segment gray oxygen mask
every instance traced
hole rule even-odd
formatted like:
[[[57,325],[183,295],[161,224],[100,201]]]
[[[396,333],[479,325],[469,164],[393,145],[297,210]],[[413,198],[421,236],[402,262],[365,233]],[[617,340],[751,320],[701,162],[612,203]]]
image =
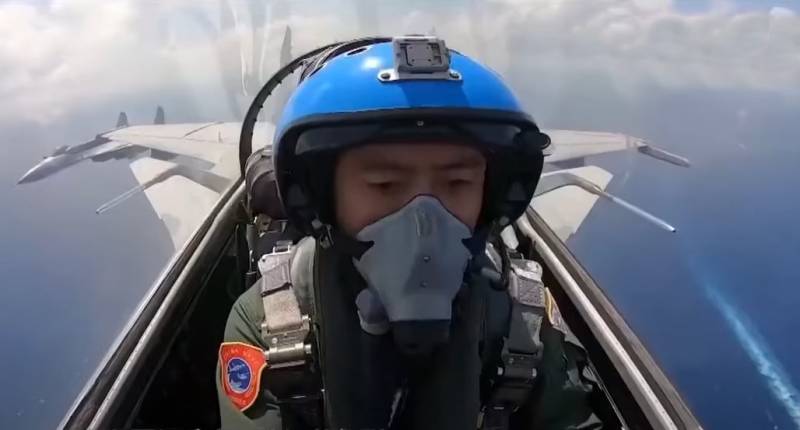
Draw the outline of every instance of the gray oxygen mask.
[[[366,282],[367,288],[361,291],[356,300],[362,328],[370,334],[384,334],[391,330],[396,344],[400,351],[408,355],[427,355],[437,346],[447,342],[449,338],[453,301],[463,284],[464,274],[472,255],[463,242],[473,236],[470,228],[453,215],[435,197],[423,195],[415,198],[399,210],[369,225],[356,234],[356,240],[372,244],[360,258],[353,258],[354,265]]]

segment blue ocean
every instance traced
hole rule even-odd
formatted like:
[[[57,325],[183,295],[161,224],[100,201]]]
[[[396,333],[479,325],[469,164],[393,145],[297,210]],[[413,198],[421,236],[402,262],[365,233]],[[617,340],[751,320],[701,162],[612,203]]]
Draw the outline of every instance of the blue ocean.
[[[797,340],[800,275],[795,269],[800,261],[800,229],[795,225],[800,208],[797,189],[800,184],[800,129],[796,126],[800,113],[800,100],[777,94],[740,94],[688,93],[652,100],[643,106],[639,117],[652,120],[629,125],[654,142],[689,157],[694,165],[684,170],[635,155],[596,157],[596,163],[617,174],[607,190],[661,216],[679,228],[676,234],[662,232],[602,200],[569,246],[626,318],[707,428],[800,428],[800,344]]]

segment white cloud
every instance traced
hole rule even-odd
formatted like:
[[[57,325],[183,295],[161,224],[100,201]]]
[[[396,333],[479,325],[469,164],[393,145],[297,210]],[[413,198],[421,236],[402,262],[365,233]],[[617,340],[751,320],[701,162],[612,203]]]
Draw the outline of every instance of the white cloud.
[[[360,30],[378,28],[384,33],[426,32],[435,27],[451,46],[484,59],[501,73],[513,76],[517,86],[530,82],[555,88],[586,84],[587,75],[620,94],[633,94],[642,87],[744,89],[791,91],[800,88],[800,17],[790,10],[776,7],[766,11],[735,12],[728,2],[718,2],[706,13],[689,15],[678,14],[669,0],[601,0],[590,2],[571,0],[507,0],[436,2],[380,3],[364,13],[357,13],[355,0],[343,0],[321,6],[316,2],[301,0],[292,3],[290,17],[273,15],[269,27],[265,63],[270,71],[277,66],[278,51],[284,23],[293,27],[295,54],[326,42],[355,36]],[[65,116],[73,109],[152,93],[155,104],[159,93],[181,89],[190,92],[197,104],[213,112],[226,102],[222,82],[237,83],[239,63],[234,32],[210,35],[206,27],[219,28],[219,5],[214,2],[173,1],[160,3],[129,0],[60,0],[43,7],[9,1],[0,5],[0,117],[46,120]],[[247,8],[238,3],[238,20],[247,23]],[[252,43],[245,38],[244,45],[248,49]]]
[[[136,34],[130,32],[136,13],[123,2],[102,2],[91,5],[87,2],[60,2],[51,4],[46,10],[30,5],[11,3],[0,5],[0,28],[4,29],[0,40],[0,68],[4,71],[0,85],[0,97],[4,100],[0,111],[3,115],[37,111],[41,116],[60,115],[71,104],[63,102],[103,96],[107,89],[103,82],[117,79],[129,69],[129,61],[120,49],[129,49],[135,45]],[[150,82],[143,78],[142,85],[146,88]]]
[[[771,16],[776,17],[784,17],[791,18],[796,17],[796,16],[795,12],[790,9],[782,7],[772,7],[769,12]]]
[[[662,3],[659,7],[644,8],[636,1],[564,2],[520,2],[515,7],[494,15],[486,27],[503,30],[490,33],[491,45],[500,45],[506,39],[505,49],[492,50],[494,63],[503,63],[504,69],[517,68],[548,75],[557,74],[568,78],[573,72],[592,71],[611,76],[621,85],[648,83],[669,86],[695,86],[717,88],[773,89],[782,90],[800,88],[800,19],[792,14],[759,12],[733,13],[711,11],[704,15],[683,16]],[[541,7],[542,3],[557,6]]]

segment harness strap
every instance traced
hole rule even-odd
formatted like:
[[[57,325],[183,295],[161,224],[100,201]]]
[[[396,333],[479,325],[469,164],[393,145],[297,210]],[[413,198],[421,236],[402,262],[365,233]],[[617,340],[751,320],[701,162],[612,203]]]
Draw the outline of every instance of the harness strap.
[[[311,353],[311,346],[305,342],[310,330],[309,317],[301,313],[299,303],[291,281],[291,264],[294,248],[290,243],[279,242],[271,254],[265,254],[258,262],[259,269],[262,275],[260,286],[265,318],[261,326],[262,337],[268,348],[265,355],[271,368],[289,367],[305,364],[307,358]]]
[[[525,403],[533,390],[537,375],[537,367],[541,359],[542,351],[540,332],[547,307],[545,288],[541,280],[542,267],[536,262],[519,258],[509,259],[508,287],[511,304],[511,312],[507,339],[501,353],[501,360],[488,402],[484,407],[479,427],[485,430],[508,430],[511,415]]]
[[[283,428],[319,428],[323,420],[322,396],[320,389],[319,373],[315,372],[312,346],[313,338],[309,315],[302,313],[301,298],[292,281],[292,262],[298,248],[289,241],[278,241],[272,253],[263,255],[257,264],[261,273],[260,288],[264,313],[264,320],[261,325],[261,336],[267,346],[265,354],[268,365],[266,385],[275,397],[282,412]]]

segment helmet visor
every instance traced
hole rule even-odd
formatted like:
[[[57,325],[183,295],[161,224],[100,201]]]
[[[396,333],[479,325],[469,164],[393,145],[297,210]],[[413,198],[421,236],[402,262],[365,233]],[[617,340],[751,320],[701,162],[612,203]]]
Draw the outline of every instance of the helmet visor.
[[[337,151],[371,143],[403,143],[444,141],[461,142],[475,146],[483,152],[489,153],[508,150],[541,151],[549,140],[536,129],[525,129],[518,125],[489,122],[463,121],[430,121],[420,120],[410,121],[406,120],[381,123],[371,123],[351,125],[328,125],[306,129],[298,136],[294,154],[299,156],[326,151]]]

